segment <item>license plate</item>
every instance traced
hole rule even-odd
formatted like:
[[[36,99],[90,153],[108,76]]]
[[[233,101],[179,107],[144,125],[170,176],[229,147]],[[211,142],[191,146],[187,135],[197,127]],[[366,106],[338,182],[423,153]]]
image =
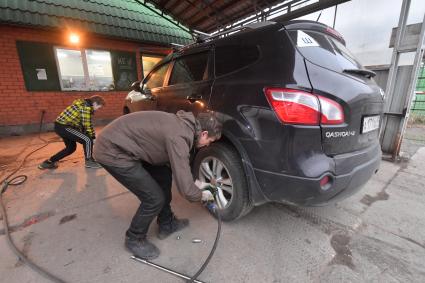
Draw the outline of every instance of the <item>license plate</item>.
[[[365,133],[373,131],[379,128],[380,118],[379,114],[375,116],[363,117],[362,133]]]

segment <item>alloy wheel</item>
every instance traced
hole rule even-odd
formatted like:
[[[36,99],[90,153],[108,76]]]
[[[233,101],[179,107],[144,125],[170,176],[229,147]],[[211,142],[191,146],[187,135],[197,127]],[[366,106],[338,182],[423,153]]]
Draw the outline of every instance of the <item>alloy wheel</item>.
[[[223,162],[218,159],[214,157],[208,157],[203,159],[199,168],[199,177],[200,181],[208,183],[217,188],[218,204],[217,204],[220,209],[224,209],[229,206],[232,200],[233,194],[234,196],[233,183],[229,171],[226,167]]]

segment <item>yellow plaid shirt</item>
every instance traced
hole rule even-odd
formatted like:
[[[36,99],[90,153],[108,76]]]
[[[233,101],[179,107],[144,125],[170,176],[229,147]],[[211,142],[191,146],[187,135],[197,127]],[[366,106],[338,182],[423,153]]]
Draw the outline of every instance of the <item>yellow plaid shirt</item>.
[[[83,99],[77,99],[69,106],[57,117],[56,122],[60,124],[74,128],[80,131],[88,136],[93,139],[95,138],[95,133],[92,120],[94,110],[90,102]]]

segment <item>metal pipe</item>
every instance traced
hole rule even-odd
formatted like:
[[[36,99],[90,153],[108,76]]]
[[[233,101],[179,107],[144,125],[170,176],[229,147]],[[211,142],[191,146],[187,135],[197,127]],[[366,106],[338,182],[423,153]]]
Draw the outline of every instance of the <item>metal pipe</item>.
[[[400,55],[399,54],[399,50],[403,37],[407,21],[407,17],[409,12],[410,4],[411,0],[403,0],[401,8],[396,36],[394,43],[393,52],[386,86],[385,90],[384,105],[384,113],[390,112],[392,101],[394,94],[394,88],[395,84],[398,65]],[[388,117],[384,114],[383,120],[381,124],[380,134],[380,144],[384,146],[387,127]],[[385,152],[393,151],[392,149],[386,148],[383,146],[382,150]]]
[[[192,278],[188,276],[170,269],[154,263],[148,261],[137,257],[135,256],[131,256],[131,259],[145,264],[158,269],[166,272],[176,276],[184,279],[189,280]],[[193,280],[193,282],[200,283],[205,283],[205,282],[197,280]]]
[[[200,30],[193,30],[195,33],[206,36],[211,37],[211,34],[199,31]]]
[[[43,124],[44,118],[46,112],[47,111],[43,110],[42,109],[41,114],[39,129],[39,133],[41,133]]]

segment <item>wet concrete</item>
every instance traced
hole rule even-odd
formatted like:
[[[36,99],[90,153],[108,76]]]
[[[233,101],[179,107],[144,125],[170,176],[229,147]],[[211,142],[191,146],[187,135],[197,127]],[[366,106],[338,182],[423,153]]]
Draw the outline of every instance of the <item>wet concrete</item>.
[[[380,192],[374,196],[371,196],[367,194],[361,199],[361,203],[362,203],[368,206],[371,206],[374,202],[379,201],[384,201],[389,199],[389,195],[384,191],[382,191]]]
[[[32,242],[34,236],[34,232],[31,232],[24,236],[24,237],[22,240],[23,244],[22,253],[25,257],[28,257],[28,255]],[[15,265],[15,267],[19,267],[23,265],[23,263],[19,258],[18,261]]]
[[[335,255],[333,259],[331,260],[330,265],[335,264],[341,264],[346,266],[354,270],[354,266],[352,258],[352,254],[349,245],[351,239],[348,235],[344,234],[334,234],[331,238],[330,243],[331,245],[335,251]]]
[[[361,191],[348,199],[325,207],[304,208],[278,204],[267,204],[254,209],[250,214],[236,222],[223,224],[221,239],[215,255],[200,279],[209,282],[425,282],[425,189],[425,147],[417,147],[408,162],[395,164],[383,161],[380,170]],[[82,149],[62,162],[57,170],[41,171],[36,168],[37,164],[62,147],[60,143],[55,143],[38,152],[27,161],[22,172],[29,176],[27,182],[6,192],[4,196],[13,232],[13,239],[29,258],[70,282],[182,282],[172,276],[131,260],[130,255],[123,247],[124,234],[138,205],[138,200],[103,170],[89,170],[84,168]],[[147,235],[161,251],[161,255],[154,262],[188,274],[194,274],[208,254],[213,243],[217,225],[209,213],[200,205],[187,202],[174,190],[173,209],[179,217],[188,217],[191,222],[190,226],[173,236],[161,241],[156,238],[157,227],[154,222]],[[0,235],[0,282],[46,282],[46,280],[19,263],[7,247],[4,235]],[[0,146],[0,156],[4,154],[17,156],[17,162],[8,163],[6,169],[0,173],[4,176],[30,151],[43,143],[35,136],[21,138],[2,139]],[[191,243],[194,238],[200,239],[202,243]],[[51,135],[44,138],[55,138]]]

